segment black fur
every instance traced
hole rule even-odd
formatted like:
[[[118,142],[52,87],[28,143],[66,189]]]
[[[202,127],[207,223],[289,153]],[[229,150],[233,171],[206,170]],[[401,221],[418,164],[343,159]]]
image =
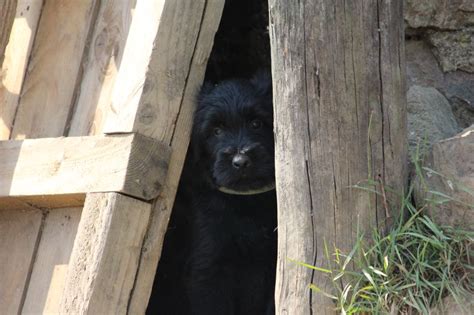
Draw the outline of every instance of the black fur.
[[[276,258],[276,199],[274,190],[253,195],[238,195],[221,192],[220,187],[237,193],[258,190],[274,183],[274,151],[271,82],[269,75],[261,73],[251,80],[232,80],[223,82],[216,86],[207,85],[202,88],[195,115],[190,150],[183,174],[170,228],[167,234],[155,289],[158,294],[156,309],[158,314],[274,314],[273,293],[274,289]]]

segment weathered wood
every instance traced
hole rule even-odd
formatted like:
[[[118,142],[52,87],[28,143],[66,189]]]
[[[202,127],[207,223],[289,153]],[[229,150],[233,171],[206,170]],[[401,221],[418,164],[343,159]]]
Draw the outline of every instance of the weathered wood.
[[[14,118],[17,109],[24,77],[33,42],[35,36],[43,2],[42,0],[19,0],[16,9],[15,20],[12,27],[9,41],[5,51],[5,57],[2,64],[0,57],[1,70],[0,99],[0,140],[5,140],[9,139]]]
[[[355,239],[357,227],[368,232],[374,227],[383,227],[387,218],[383,204],[378,197],[358,189],[354,185],[367,180],[379,181],[403,194],[406,177],[406,129],[405,88],[402,1],[363,0],[359,1],[325,0],[290,2],[282,0],[269,0],[274,100],[279,243],[275,300],[278,314],[317,314],[334,313],[334,304],[322,295],[309,290],[308,284],[313,283],[324,290],[331,291],[332,287],[326,275],[294,264],[288,258],[322,267],[326,265],[324,247],[326,242],[330,251],[336,246],[347,254]]]
[[[0,64],[2,64],[4,56],[5,49],[8,43],[13,22],[15,15],[17,4],[17,0],[8,0],[0,2]]]
[[[144,3],[138,3],[136,9],[136,18],[131,26],[129,37],[114,91],[112,109],[104,127],[106,133],[135,131],[151,137],[165,141],[171,139],[175,131],[176,119],[180,109],[184,91],[187,81],[192,58],[195,53],[196,41],[201,28],[208,27],[201,23],[206,1],[204,0],[188,1],[184,0],[174,1],[159,1],[155,0]],[[221,0],[208,2],[210,7],[221,4]]]
[[[159,193],[167,171],[169,152],[167,147],[150,138],[135,134],[125,134],[121,135],[87,137],[51,138],[0,142],[0,197],[27,196],[44,196],[43,201],[50,195],[52,200],[58,195],[67,195],[72,194],[73,200],[77,200],[77,194],[84,194],[90,192],[103,192],[116,191],[148,200],[155,198]]]
[[[80,208],[65,208],[52,211],[46,216],[40,241],[25,300],[22,310],[23,314],[57,314],[61,295],[64,287],[66,273],[77,229],[81,215],[82,207]]]
[[[66,283],[60,306],[60,313],[75,314],[125,314],[137,269],[140,250],[148,223],[151,208],[150,204],[129,197],[114,193],[107,194],[88,194],[71,257]]]
[[[40,232],[42,213],[40,210],[6,210],[0,207],[0,310],[0,314],[18,314],[21,308],[24,292],[29,276],[30,262],[35,252],[37,239]]]
[[[165,19],[166,23],[161,24],[169,28],[160,30],[159,34],[170,41],[160,46],[167,47],[180,47],[191,50],[193,54],[181,53],[179,57],[171,56],[168,51],[169,64],[159,60],[161,52],[160,48],[153,52],[150,69],[159,66],[160,72],[174,74],[167,78],[163,78],[169,88],[167,97],[164,103],[159,102],[158,116],[152,126],[141,122],[136,127],[151,136],[171,145],[172,151],[168,175],[164,183],[163,191],[155,203],[142,250],[139,269],[129,307],[129,314],[143,314],[146,309],[151,292],[155,273],[160,256],[164,237],[172,209],[177,188],[189,141],[195,104],[196,95],[204,76],[208,58],[211,51],[215,33],[218,27],[224,5],[224,0],[207,1],[205,8],[196,4],[202,12],[190,5],[190,1],[181,1],[167,2],[167,6],[175,6],[171,12],[176,12],[172,20]],[[147,95],[142,100],[151,99],[153,95],[164,95],[162,90],[165,86],[161,83],[150,85],[157,90],[147,90]],[[190,40],[194,38],[195,43],[176,43],[174,34],[178,28]],[[187,73],[185,78],[175,75]],[[178,66],[186,68],[177,71]],[[165,12],[172,9],[165,7]],[[170,88],[175,86],[176,90]],[[200,28],[199,33],[196,28]]]
[[[134,18],[131,24],[119,72],[115,84],[112,99],[111,112],[109,112],[104,128],[104,132],[127,132],[127,130],[132,130],[137,116],[137,110],[144,91],[155,88],[151,85],[146,86],[146,81],[151,81],[153,76],[158,75],[151,69],[147,69],[151,63],[151,55],[154,47],[160,49],[162,39],[156,36],[161,23],[166,14],[162,12],[166,3],[176,3],[181,1],[169,1],[151,0],[149,1],[141,1],[137,3],[134,14]],[[153,120],[155,113],[150,110],[146,119]],[[161,99],[155,98],[153,101],[154,105],[160,103]],[[179,39],[182,36],[174,36]],[[175,48],[171,52],[176,53]],[[151,104],[147,106],[155,107]],[[175,35],[180,33],[176,31]]]
[[[83,64],[84,70],[83,78],[78,93],[78,97],[68,134],[70,136],[80,136],[85,135],[100,134],[104,123],[110,109],[112,93],[114,85],[120,66],[136,2],[136,0],[124,0],[118,1],[112,0],[100,1],[100,8],[91,41],[87,56]]]
[[[86,195],[82,193],[83,194],[78,194],[58,195],[50,196],[46,195],[40,196],[12,197],[0,197],[0,211],[3,209],[13,210],[34,209],[55,209],[62,208],[83,207]]]
[[[59,0],[50,0],[45,2],[42,13],[22,92],[20,102],[12,132],[12,138],[18,139],[29,138],[49,137],[63,135],[69,116],[83,53],[92,19],[95,15],[96,5],[96,0],[67,1]]]

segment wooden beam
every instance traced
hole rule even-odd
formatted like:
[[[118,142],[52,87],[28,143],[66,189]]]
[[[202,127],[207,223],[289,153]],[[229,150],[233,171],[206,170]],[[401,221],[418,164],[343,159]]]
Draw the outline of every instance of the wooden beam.
[[[12,27],[8,44],[5,51],[5,57],[2,64],[0,61],[1,68],[0,99],[0,140],[7,140],[9,139],[14,119],[18,106],[21,92],[28,62],[36,33],[37,27],[43,4],[43,0],[19,0],[16,8],[15,19]]]
[[[333,291],[333,284],[327,275],[291,262],[288,258],[320,267],[326,267],[325,243],[331,252],[336,247],[347,255],[354,245],[358,230],[370,233],[373,228],[384,228],[390,214],[380,197],[353,186],[367,181],[380,182],[400,194],[387,196],[394,209],[399,209],[407,178],[406,113],[403,14],[403,1],[341,1],[325,0],[303,1],[269,0],[275,130],[275,161],[278,208],[278,256],[275,301],[277,314],[335,314],[335,304],[330,299],[308,287],[312,282],[327,293]]]
[[[136,134],[122,134],[124,135],[60,138],[51,138],[28,140],[4,141],[0,142],[0,197],[18,197],[41,196],[36,198],[47,204],[50,198],[54,204],[55,195],[67,201],[64,195],[72,195],[72,202],[77,202],[77,194],[83,194],[91,192],[108,192],[115,191],[147,200],[157,197],[166,176],[169,156],[169,148],[150,138]]]
[[[151,208],[151,204],[115,193],[105,194],[88,194],[74,245],[66,278],[65,288],[62,295],[59,314],[126,314],[129,299],[133,285],[143,240],[147,227]]]
[[[158,41],[150,62],[150,72],[145,83],[148,87],[142,96],[138,119],[133,123],[138,130],[142,130],[147,135],[171,145],[172,151],[168,175],[164,183],[164,190],[154,204],[149,225],[140,257],[140,264],[134,288],[129,307],[129,314],[144,314],[146,309],[151,292],[156,270],[161,253],[165,233],[167,228],[188,146],[196,100],[197,93],[203,81],[208,59],[213,45],[214,37],[219,25],[224,5],[224,0],[203,1],[199,0],[194,1],[180,0],[178,1],[167,1],[164,11],[169,15],[163,17],[164,21],[157,39],[165,42]],[[160,95],[165,96],[162,102],[153,103],[157,114],[152,117],[146,114],[146,105]],[[186,39],[180,39],[174,35],[176,30],[180,30],[180,34],[186,34]],[[180,53],[175,55],[171,53],[170,47],[175,47]],[[157,78],[157,74],[161,75],[168,74],[172,75]],[[150,118],[153,123],[149,124],[148,120],[143,118]]]

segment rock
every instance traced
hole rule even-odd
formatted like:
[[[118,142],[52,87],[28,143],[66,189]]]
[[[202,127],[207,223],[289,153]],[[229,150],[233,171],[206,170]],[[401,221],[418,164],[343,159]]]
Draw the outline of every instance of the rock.
[[[405,43],[407,74],[407,80],[408,86],[419,85],[427,87],[430,86],[437,88],[444,85],[445,77],[444,73],[441,70],[436,59],[427,43],[421,40],[410,40]]]
[[[450,100],[452,107],[454,116],[455,116],[458,123],[461,128],[466,128],[474,123],[474,104],[465,99],[456,96],[452,96]]]
[[[417,28],[434,28],[446,30],[454,30],[462,28],[462,27],[474,24],[474,2],[471,0],[406,0],[404,16],[407,23],[410,27]]]
[[[465,128],[474,123],[474,74],[469,73],[462,71],[455,71],[447,73],[442,72],[435,57],[426,42],[419,40],[410,40],[405,43],[407,71],[407,80],[408,86],[417,85],[428,87],[433,87],[445,95],[451,104],[454,115],[460,127]]]
[[[472,73],[474,73],[474,28],[467,28],[459,31],[449,32],[437,32],[431,31],[428,35],[428,40],[434,47],[433,51],[437,58],[444,72],[454,71],[458,69]]]
[[[461,307],[452,296],[448,296],[443,299],[442,305],[430,311],[429,314],[434,315],[470,315],[474,314],[474,293],[470,297],[466,298],[461,301],[462,305]]]
[[[426,158],[423,164],[426,167],[423,172],[423,177],[417,176],[414,194],[416,204],[419,206],[431,200],[428,204],[427,212],[431,219],[440,225],[459,227],[474,230],[474,125],[454,137],[440,141],[433,145],[430,153]]]
[[[455,135],[460,130],[453,115],[450,104],[442,94],[434,88],[430,87],[423,87],[415,85],[409,88],[407,96],[408,126],[409,154],[413,156],[418,144],[423,144],[426,139],[428,145],[432,144],[440,140],[448,138]]]

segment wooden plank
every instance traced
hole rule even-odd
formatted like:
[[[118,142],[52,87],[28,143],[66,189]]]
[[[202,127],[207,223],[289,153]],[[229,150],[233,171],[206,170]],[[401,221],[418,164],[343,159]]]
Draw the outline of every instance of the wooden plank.
[[[11,32],[10,39],[5,51],[5,57],[0,70],[1,75],[0,94],[0,140],[5,140],[9,139],[14,117],[18,106],[21,90],[26,69],[37,27],[41,11],[43,4],[43,0],[18,0],[18,4],[16,8],[16,13]]]
[[[81,61],[89,30],[96,8],[96,0],[76,0],[72,1],[50,0],[45,2],[25,80],[17,113],[11,136],[15,139],[62,136],[70,113],[75,88],[80,68]]]
[[[64,208],[54,210],[48,213],[44,223],[42,235],[27,291],[25,301],[22,310],[23,314],[58,314],[59,301],[65,282],[65,277],[81,214],[82,208]]]
[[[34,254],[37,240],[40,230],[42,215],[41,210],[7,210],[0,207],[0,308],[0,314],[18,314],[20,310],[26,284],[28,280],[30,266],[30,262]]]
[[[69,207],[83,207],[86,195],[84,194],[69,194],[67,195],[39,196],[15,197],[0,197],[0,209],[18,210],[27,209],[55,209]]]
[[[148,223],[151,208],[150,204],[129,197],[114,193],[106,194],[88,194],[71,257],[71,261],[67,275],[67,279],[60,306],[60,313],[77,314],[126,314],[127,306],[134,280],[142,244]]]
[[[84,70],[83,78],[80,86],[78,99],[71,122],[71,126],[68,135],[73,136],[100,134],[107,115],[110,110],[112,93],[114,85],[120,66],[136,2],[136,0],[106,0],[100,2],[100,8],[91,41],[89,50],[83,66]]]
[[[384,183],[402,196],[406,186],[407,162],[406,139],[406,126],[404,41],[402,1],[343,1],[319,0],[302,2],[279,0],[269,0],[275,128],[275,154],[278,207],[278,258],[275,300],[277,314],[335,314],[335,305],[330,299],[309,289],[308,284],[313,283],[327,293],[332,291],[333,285],[326,275],[290,262],[287,258],[326,268],[325,243],[331,252],[336,247],[347,255],[354,244],[358,229],[369,233],[374,228],[384,228],[390,212],[376,195],[353,187],[371,180]],[[388,197],[394,209],[398,209],[401,198],[393,195]]]
[[[137,18],[132,24],[126,49],[114,91],[112,102],[112,110],[103,129],[107,133],[135,131],[161,140],[170,140],[175,129],[176,118],[180,108],[192,58],[195,53],[195,44],[201,28],[206,26],[201,24],[206,1],[202,0],[190,1],[183,0],[173,1],[159,1],[155,0],[148,3],[144,6],[138,3],[135,14]],[[217,6],[222,3],[218,1],[209,2],[209,6]],[[149,32],[145,42],[143,38],[144,28]],[[150,14],[151,3],[155,3],[155,12]],[[207,60],[207,55],[198,57]]]
[[[4,56],[5,49],[8,43],[13,22],[15,15],[17,4],[17,0],[8,0],[0,2],[0,64],[2,64]]]
[[[122,135],[86,137],[56,138],[51,138],[28,140],[6,141],[0,142],[0,197],[25,196],[45,196],[76,194],[83,194],[89,192],[102,192],[115,191],[120,192],[148,200],[156,197],[160,191],[163,180],[166,176],[169,153],[167,147],[150,138],[135,134],[124,134]]]
[[[159,75],[149,68],[151,57],[154,47],[158,50],[161,45],[161,40],[157,35],[160,26],[163,18],[166,14],[162,12],[166,4],[174,1],[151,0],[149,1],[139,1],[135,9],[134,18],[130,27],[129,33],[119,72],[116,81],[112,97],[112,110],[108,114],[104,127],[104,131],[109,133],[120,132],[126,132],[133,129],[134,122],[137,116],[137,111],[143,91],[155,88],[146,84],[147,74],[154,76]],[[150,107],[148,115],[154,117],[155,114]],[[161,100],[155,99],[153,103],[161,103]],[[150,118],[144,117],[144,119],[150,120]],[[169,74],[164,73],[165,76]],[[180,33],[176,32],[175,35]]]
[[[156,201],[152,211],[152,215],[142,251],[139,268],[129,308],[129,314],[144,314],[146,309],[151,292],[157,265],[160,257],[164,237],[172,209],[177,188],[189,141],[195,104],[196,95],[203,80],[209,55],[212,48],[215,33],[219,25],[224,5],[224,0],[207,1],[200,23],[200,30],[195,45],[186,80],[181,97],[176,90],[176,95],[169,94],[174,101],[169,103],[169,112],[160,114],[166,116],[167,120],[160,120],[162,125],[158,125],[156,130],[145,128],[141,129],[151,132],[152,136],[171,144],[172,150],[168,175],[164,184],[164,190]],[[185,10],[175,9],[183,15],[182,25],[186,25],[190,21],[194,21],[198,13]],[[168,85],[174,85],[174,77],[168,77]],[[170,25],[169,32],[173,32],[174,23],[178,23],[178,19]],[[193,34],[190,29],[183,29],[184,34]],[[169,67],[175,67],[175,64],[170,63]],[[154,54],[154,58],[158,58],[159,54]],[[183,56],[184,61],[177,64],[186,64]],[[167,107],[160,109],[162,113]],[[189,23],[192,28],[193,23]],[[168,131],[173,128],[173,132]]]

